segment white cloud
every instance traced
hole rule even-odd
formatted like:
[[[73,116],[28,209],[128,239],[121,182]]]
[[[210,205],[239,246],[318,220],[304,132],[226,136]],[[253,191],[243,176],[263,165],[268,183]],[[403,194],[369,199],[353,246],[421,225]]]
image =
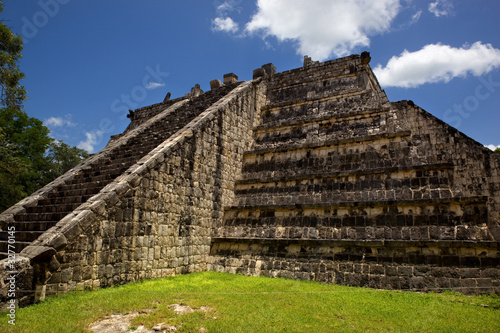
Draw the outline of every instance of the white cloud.
[[[500,145],[494,146],[496,145],[491,144],[489,145],[484,146],[488,148],[493,151],[494,151],[499,148],[500,148]]]
[[[151,90],[156,89],[162,87],[166,86],[165,85],[164,83],[153,82],[149,82],[145,87],[146,89]]]
[[[229,17],[224,18],[220,17],[216,17],[212,22],[212,30],[215,31],[221,31],[230,33],[234,33],[238,31],[239,28],[237,23],[235,22]]]
[[[63,125],[64,120],[60,117],[50,117],[50,118],[45,120],[44,123],[45,126],[50,127],[59,127]]]
[[[86,136],[86,140],[84,141],[80,141],[80,142],[77,146],[78,148],[83,149],[89,152],[89,153],[93,153],[96,145],[101,142],[103,133],[105,133],[101,130],[97,130],[97,131],[90,132],[86,132],[85,134]]]
[[[410,23],[410,25],[416,23],[420,19],[422,12],[421,10],[417,12],[412,16]]]
[[[71,121],[71,115],[66,115],[64,118],[60,117],[51,117],[45,120],[43,123],[45,126],[50,128],[66,126],[73,127],[77,125]]]
[[[302,55],[309,55],[315,60],[324,60],[332,55],[343,56],[350,54],[355,47],[367,47],[370,43],[370,36],[381,34],[389,30],[392,22],[400,10],[399,0],[359,0],[355,1],[347,0],[328,1],[324,0],[258,0],[257,4],[258,10],[246,27],[246,31],[250,33],[261,33],[263,37],[274,36],[280,41],[290,40],[298,42],[298,53]]]
[[[447,82],[456,77],[463,77],[470,73],[476,76],[483,75],[500,66],[500,50],[495,48],[490,44],[483,44],[479,41],[469,46],[464,46],[460,48],[455,48],[448,45],[436,44],[430,44],[415,52],[403,51],[400,56],[393,56],[384,68],[380,64],[373,70],[383,88],[384,87],[394,86],[399,87],[416,87],[426,83]]]
[[[225,0],[220,4],[216,6],[216,8],[217,12],[221,15],[223,15],[228,12],[237,11],[239,12],[241,10],[236,6],[241,3],[241,0]]]
[[[428,9],[433,15],[437,17],[451,15],[453,14],[453,4],[448,0],[437,0],[434,2],[429,4]]]
[[[221,4],[217,6],[217,11],[223,13],[221,12],[231,11],[233,9],[231,3],[226,1]]]

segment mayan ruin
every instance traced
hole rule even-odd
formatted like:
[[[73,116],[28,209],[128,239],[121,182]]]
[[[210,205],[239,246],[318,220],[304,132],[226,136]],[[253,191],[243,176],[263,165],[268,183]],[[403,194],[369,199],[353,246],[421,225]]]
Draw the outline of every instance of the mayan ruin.
[[[15,268],[19,307],[43,300],[47,296],[78,290],[93,290],[140,280],[209,270],[257,276],[280,277],[383,289],[422,291],[456,290],[466,294],[500,293],[500,156],[408,100],[390,102],[371,69],[369,52],[363,53],[320,63],[306,56],[302,67],[280,73],[271,62],[253,71],[253,80],[239,82],[236,74],[230,73],[210,82],[211,90],[203,92],[198,84],[182,98],[167,94],[163,102],[129,111],[130,124],[123,133],[112,137],[106,147],[57,179],[0,214],[1,302],[6,305],[10,271]],[[14,268],[9,265],[9,229],[14,225],[16,232]]]

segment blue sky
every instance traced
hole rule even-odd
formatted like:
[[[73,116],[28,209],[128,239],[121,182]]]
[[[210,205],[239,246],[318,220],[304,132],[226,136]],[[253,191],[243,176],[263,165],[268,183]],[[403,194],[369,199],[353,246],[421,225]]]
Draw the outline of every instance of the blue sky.
[[[128,110],[160,102],[169,91],[173,98],[183,96],[198,82],[203,90],[208,90],[210,80],[222,78],[224,74],[234,72],[242,80],[252,79],[252,70],[272,61],[278,72],[302,66],[304,54],[321,61],[369,50],[372,58],[371,65],[391,101],[410,99],[429,112],[485,145],[500,146],[500,0],[446,0],[251,0],[140,0],[3,0],[6,6],[1,18],[26,41],[20,68],[27,75],[23,83],[29,94],[24,109],[29,115],[43,120],[50,129],[52,137],[94,152],[103,148],[111,135],[121,133],[129,123]]]

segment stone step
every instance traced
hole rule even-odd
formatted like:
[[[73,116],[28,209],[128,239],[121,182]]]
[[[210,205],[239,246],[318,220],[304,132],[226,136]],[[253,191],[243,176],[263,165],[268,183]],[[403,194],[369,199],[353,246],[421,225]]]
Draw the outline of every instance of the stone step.
[[[235,206],[226,208],[222,226],[214,230],[215,237],[239,237],[244,235],[250,237],[313,238],[340,239],[384,239],[459,239],[491,240],[487,226],[488,218],[487,197],[474,197],[472,198],[458,198],[419,200],[400,200],[337,202],[306,204]]]
[[[38,201],[38,205],[41,206],[49,205],[72,204],[76,204],[80,205],[86,201],[91,196],[59,196],[61,197],[56,197],[41,199]]]
[[[344,139],[334,140],[329,140],[318,142],[311,142],[295,144],[288,144],[270,148],[263,148],[259,149],[255,148],[251,150],[244,152],[245,157],[256,155],[260,155],[272,153],[276,154],[299,150],[304,150],[322,149],[336,147],[338,146],[342,148],[352,149],[361,148],[363,143],[371,143],[375,146],[380,145],[386,145],[395,142],[403,142],[403,139],[410,139],[411,131],[403,130],[390,133],[379,133],[371,135],[353,137]]]
[[[89,188],[94,187],[103,187],[111,182],[124,172],[126,169],[125,167],[123,170],[113,169],[113,173],[107,173],[95,175],[88,177],[81,177],[72,179],[66,182],[66,183],[57,189],[60,191],[71,189],[76,189],[85,187]]]
[[[98,181],[102,183],[104,183],[104,182],[108,184],[114,180],[119,176],[125,171],[129,168],[125,168],[122,170],[118,170],[114,169],[112,172],[94,176],[93,182],[94,181]]]
[[[393,208],[402,210],[392,211],[386,207],[375,207],[370,209],[337,207],[321,208],[266,210],[258,210],[250,213],[248,209],[243,209],[226,213],[223,226],[278,227],[364,227],[368,226],[373,227],[394,227],[433,226],[482,225],[488,220],[485,205],[476,205],[463,208],[464,212],[458,216],[454,210],[456,206],[436,205],[420,205],[416,203],[412,205],[403,205]]]
[[[75,184],[66,184],[62,185],[57,188],[58,192],[64,192],[76,190],[87,189],[100,189],[110,182],[111,181],[92,180],[89,179],[89,181]]]
[[[352,76],[354,73],[350,70],[349,66],[345,66],[345,63],[338,66],[332,63],[327,66],[323,66],[321,72],[316,71],[313,69],[304,67],[295,69],[288,71],[277,73],[268,79],[268,83],[267,84],[268,90],[278,90],[284,87],[290,87],[299,86],[313,82],[321,82],[324,80],[346,76]],[[287,75],[291,72],[303,72],[299,75]]]
[[[254,127],[254,133],[258,134],[262,132],[277,131],[291,127],[303,127],[317,124],[356,121],[363,121],[370,120],[370,118],[378,118],[386,116],[391,120],[396,112],[398,111],[389,107],[380,107],[376,108],[370,107],[365,107],[359,110],[352,110],[338,114],[329,113],[325,110],[316,114],[308,114],[307,117],[288,117],[276,122],[267,121],[263,124]]]
[[[106,172],[109,173],[121,173],[135,163],[137,161],[131,161],[130,158],[123,158],[119,157],[119,158],[113,160],[109,162],[110,164],[105,166],[107,167]]]
[[[432,200],[381,201],[377,202],[336,202],[311,205],[288,205],[246,206],[230,207],[226,209],[222,226],[214,230],[215,237],[247,237],[333,239],[403,239],[426,240],[430,239],[487,240],[493,239],[487,229],[488,211],[485,197],[475,198],[456,198]]]
[[[342,98],[351,94],[359,94],[363,89],[359,86],[359,82],[356,73],[350,73],[334,77],[328,77],[326,73],[323,76],[313,78],[309,81],[304,81],[297,84],[282,86],[269,86],[266,93],[267,101],[266,106],[270,108],[287,106],[292,104],[308,102],[323,99],[334,99],[335,97]]]
[[[305,203],[346,201],[373,201],[403,199],[430,199],[449,198],[453,196],[451,189],[453,178],[453,170],[449,169],[400,170],[393,168],[392,172],[388,170],[370,173],[368,169],[358,173],[346,172],[328,175],[324,174],[317,178],[312,175],[306,175],[302,177],[288,178],[284,177],[280,179],[254,182],[242,181],[238,182],[235,187],[235,199],[236,205],[261,205],[268,204]]]
[[[400,269],[411,270],[411,266],[405,265],[422,264],[431,266],[426,270],[435,269],[441,274],[447,267],[476,268],[497,268],[500,264],[500,258],[493,255],[500,244],[495,241],[432,240],[333,240],[311,239],[283,239],[253,238],[242,236],[240,237],[212,237],[211,252],[213,256],[221,255],[236,258],[248,257],[252,255],[259,255],[268,256],[271,252],[275,257],[278,264],[274,269],[279,269],[279,258],[295,259],[302,258],[310,260],[309,271],[315,264],[313,258],[331,262],[356,262],[366,264],[403,264]],[[380,265],[375,265],[370,268],[370,274],[383,274],[384,269]],[[482,249],[491,255],[482,255],[475,249]],[[412,254],[408,254],[406,249],[412,249]],[[266,265],[266,270],[274,268]],[[249,260],[256,261],[255,257]]]
[[[274,149],[255,150],[244,153],[242,179],[297,177],[309,174],[315,174],[337,172],[355,172],[374,169],[402,167],[408,167],[412,165],[443,163],[445,161],[437,161],[424,142],[420,148],[408,144],[409,131],[402,131],[388,136],[376,135],[348,140],[333,141],[321,144],[315,144],[291,145]]]
[[[261,238],[290,239],[307,239],[340,240],[344,239],[357,240],[417,240],[421,241],[436,240],[474,240],[487,241],[494,240],[486,227],[478,225],[471,226],[464,224],[460,224],[455,226],[443,225],[407,226],[393,226],[389,225],[379,226],[338,226],[334,227],[324,226],[309,227],[305,226],[250,226],[247,224],[239,226],[226,226],[218,229],[214,232],[214,236],[219,237],[238,237]]]
[[[70,204],[57,204],[43,205],[30,207],[26,207],[26,213],[57,213],[70,212],[72,211],[81,205],[81,203],[72,203]]]
[[[6,241],[0,241],[0,252],[7,253],[12,253],[9,251],[13,251],[17,254],[20,253],[23,249],[31,243],[32,242],[21,241],[17,241],[13,244],[8,244],[8,242]]]
[[[352,187],[349,188],[350,183],[335,184],[335,186],[339,185],[340,189],[336,190],[326,190],[322,192],[316,192],[314,189],[301,191],[300,188],[292,187],[285,189],[289,192],[277,193],[262,193],[256,194],[238,195],[235,200],[236,205],[246,206],[261,205],[259,206],[270,205],[303,204],[309,205],[318,204],[324,204],[343,200],[355,202],[366,202],[388,200],[408,200],[431,199],[444,199],[453,197],[452,191],[448,186],[429,189],[421,189],[413,190],[407,187],[399,188],[395,187],[391,189],[379,189],[357,190]],[[349,187],[344,188],[345,184]]]
[[[95,180],[95,177],[105,176],[109,176],[113,178],[114,178],[128,168],[122,165],[124,163],[119,163],[116,165],[107,165],[103,166],[97,171],[90,172],[82,175],[82,176],[73,178],[70,183],[67,184],[74,184],[79,183],[83,181],[91,181]],[[133,163],[128,163],[131,164]]]
[[[16,242],[20,241],[25,242],[31,242],[35,240],[46,231],[16,231],[13,238]],[[9,235],[7,231],[0,231],[0,241],[7,241],[9,237],[8,238]]]
[[[369,169],[354,171],[334,171],[318,173],[303,174],[295,176],[290,176],[286,175],[282,177],[256,178],[248,178],[237,180],[235,183],[235,190],[251,185],[258,186],[269,183],[286,182],[310,180],[314,179],[319,180],[353,176],[357,177],[387,174],[392,174],[409,172],[413,172],[417,178],[433,176],[435,171],[454,170],[454,165],[450,162],[445,162],[443,163],[428,164],[405,166],[407,167],[393,167]]]
[[[280,147],[288,145],[293,145],[348,140],[352,140],[359,137],[365,137],[378,134],[388,134],[401,131],[400,125],[397,122],[397,118],[395,114],[386,112],[377,116],[366,117],[359,119],[352,119],[352,117],[345,117],[342,119],[332,118],[302,123],[296,123],[292,125],[274,127],[270,128],[255,129],[254,134],[255,142],[254,149],[259,150]]]
[[[453,198],[433,199],[398,200],[365,201],[364,202],[354,201],[343,201],[319,203],[307,204],[293,203],[281,205],[275,205],[271,204],[267,205],[256,205],[238,206],[234,205],[225,207],[225,211],[244,210],[265,210],[308,209],[322,209],[331,210],[331,208],[342,207],[346,208],[353,207],[377,207],[412,206],[448,204],[460,204],[464,205],[475,204],[482,204],[486,205],[488,198],[487,196],[459,197],[458,196]]]
[[[14,226],[16,231],[45,231],[49,229],[53,226],[57,224],[58,221],[17,221],[8,225]]]
[[[70,213],[71,212],[56,212],[54,213],[42,213],[16,214],[14,217],[15,221],[24,222],[46,221],[51,222],[55,222],[59,221],[64,217]]]
[[[89,198],[90,197],[98,193],[99,193],[102,188],[103,187],[96,187],[92,188],[83,188],[72,190],[67,190],[51,193],[48,195],[48,199],[59,198],[71,197],[80,196]]]
[[[103,166],[111,168],[116,168],[121,169],[130,164],[130,163],[129,159],[121,157],[119,154],[115,154],[118,156],[110,156],[110,157],[107,161],[103,163]]]
[[[305,121],[320,117],[340,117],[349,116],[357,114],[363,114],[378,104],[373,101],[374,97],[372,91],[364,90],[359,90],[344,94],[322,98],[306,102],[302,101],[297,102],[271,103],[261,108],[261,118],[262,126],[273,126],[290,123],[290,122]]]
[[[357,65],[357,61],[354,56],[327,61],[320,64],[322,70],[317,70],[318,63],[313,63],[309,66],[306,66],[278,73],[275,74],[268,79],[268,83],[269,89],[274,89],[286,86],[300,85],[304,82],[316,81],[344,75],[353,74]]]

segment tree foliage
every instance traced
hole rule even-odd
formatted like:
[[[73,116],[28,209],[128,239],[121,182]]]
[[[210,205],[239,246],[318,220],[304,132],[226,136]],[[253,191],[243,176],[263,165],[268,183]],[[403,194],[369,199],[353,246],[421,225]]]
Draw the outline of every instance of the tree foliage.
[[[496,148],[495,151],[496,153],[500,154],[500,148]]]
[[[47,183],[68,171],[76,165],[82,162],[82,160],[88,157],[89,155],[87,151],[75,147],[71,147],[62,141],[53,141],[47,150],[45,158],[47,165],[44,176],[44,182]]]
[[[8,108],[15,108],[20,109],[24,100],[26,99],[26,89],[19,83],[24,77],[24,75],[18,67],[18,62],[21,57],[21,52],[23,48],[23,42],[21,36],[15,34],[2,21],[0,24],[0,83],[1,91],[0,100],[1,104]],[[3,1],[0,0],[0,12],[3,12]]]
[[[49,135],[50,131],[40,120],[29,116],[23,109],[23,103],[26,99],[26,90],[21,84],[24,75],[18,67],[23,45],[21,36],[15,34],[0,20],[0,85],[1,89],[0,98],[0,212],[46,184],[79,163],[88,156],[88,152],[52,139]],[[3,12],[3,2],[0,0],[0,12]]]
[[[0,130],[0,211],[8,207],[15,203],[18,199],[26,196],[27,194],[20,178],[19,175],[25,173],[27,169],[27,165],[22,160],[22,159],[16,156],[16,152],[11,147],[10,148],[1,127]]]

